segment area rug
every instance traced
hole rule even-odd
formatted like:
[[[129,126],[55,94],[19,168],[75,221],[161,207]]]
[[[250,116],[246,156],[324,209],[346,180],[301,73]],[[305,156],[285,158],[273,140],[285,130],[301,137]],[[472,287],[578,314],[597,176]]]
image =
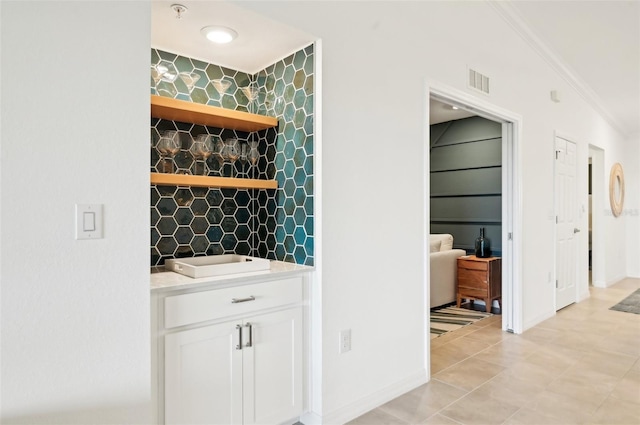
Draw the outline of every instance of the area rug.
[[[640,288],[617,304],[609,308],[612,310],[620,311],[629,313],[640,314]]]
[[[492,314],[454,307],[447,307],[430,312],[430,335],[431,339],[436,338],[446,333],[463,327],[488,317],[492,316]]]

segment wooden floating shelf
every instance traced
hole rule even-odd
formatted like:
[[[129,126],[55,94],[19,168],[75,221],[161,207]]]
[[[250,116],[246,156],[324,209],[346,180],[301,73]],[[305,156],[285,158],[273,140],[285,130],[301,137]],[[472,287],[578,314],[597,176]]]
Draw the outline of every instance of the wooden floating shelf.
[[[276,180],[268,180],[222,177],[199,176],[193,175],[161,173],[150,173],[150,180],[151,184],[160,185],[185,186],[214,187],[222,188],[255,189],[277,189],[278,185]]]
[[[251,132],[275,127],[279,124],[276,118],[223,108],[154,95],[151,95],[151,116],[157,118],[221,128]]]

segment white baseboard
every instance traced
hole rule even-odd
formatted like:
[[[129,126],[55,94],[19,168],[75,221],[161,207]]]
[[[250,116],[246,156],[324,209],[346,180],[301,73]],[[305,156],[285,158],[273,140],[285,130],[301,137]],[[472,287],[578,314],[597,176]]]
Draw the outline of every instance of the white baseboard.
[[[379,406],[427,382],[427,370],[421,369],[420,371],[380,390],[366,396],[348,405],[333,411],[323,416],[313,415],[315,417],[309,417],[309,422],[303,421],[304,425],[338,425],[346,423]],[[316,422],[319,418],[320,422]]]
[[[322,416],[319,415],[313,412],[307,412],[300,417],[300,422],[304,424],[305,425],[321,425],[322,423]]]
[[[527,330],[554,316],[555,316],[556,312],[554,311],[549,311],[532,319],[525,322],[523,326],[523,333]]]
[[[590,297],[590,293],[587,288],[587,290],[586,291],[579,294],[577,302],[580,302],[585,300],[589,298]]]
[[[625,279],[627,277],[623,275],[621,276],[619,276],[607,281],[606,286],[607,287],[609,287]]]

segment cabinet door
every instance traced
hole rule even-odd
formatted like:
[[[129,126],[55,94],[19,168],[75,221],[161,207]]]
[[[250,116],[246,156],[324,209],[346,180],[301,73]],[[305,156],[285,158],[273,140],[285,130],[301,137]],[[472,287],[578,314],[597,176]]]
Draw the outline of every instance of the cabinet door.
[[[236,349],[239,339],[235,321],[165,335],[165,424],[242,424],[242,351]]]
[[[252,348],[243,350],[244,380],[244,424],[277,424],[298,416],[302,413],[302,386],[303,360],[302,307],[272,313],[248,318],[245,322],[245,329],[250,323],[252,331]]]

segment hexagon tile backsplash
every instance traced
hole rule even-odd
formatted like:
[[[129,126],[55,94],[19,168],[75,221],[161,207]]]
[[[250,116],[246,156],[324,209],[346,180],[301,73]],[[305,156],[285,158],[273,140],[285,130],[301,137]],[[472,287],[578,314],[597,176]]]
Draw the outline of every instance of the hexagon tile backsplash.
[[[151,266],[162,265],[166,259],[204,255],[235,253],[310,265],[314,264],[313,86],[314,68],[313,44],[253,75],[158,50],[152,49],[151,78],[151,93],[199,103],[268,115],[278,118],[278,128],[251,133],[151,118],[151,172],[162,172],[167,160],[173,172],[245,178],[277,179],[279,189],[226,189],[195,187],[151,186]],[[248,161],[221,164],[213,155],[203,162],[195,161],[190,151],[191,141],[201,134],[217,135],[223,140],[234,138],[242,142],[258,141],[259,160],[254,164]],[[161,159],[158,149],[159,137],[167,130],[177,131],[180,142],[179,151],[170,159]],[[176,77],[161,79],[156,70],[165,68]]]

